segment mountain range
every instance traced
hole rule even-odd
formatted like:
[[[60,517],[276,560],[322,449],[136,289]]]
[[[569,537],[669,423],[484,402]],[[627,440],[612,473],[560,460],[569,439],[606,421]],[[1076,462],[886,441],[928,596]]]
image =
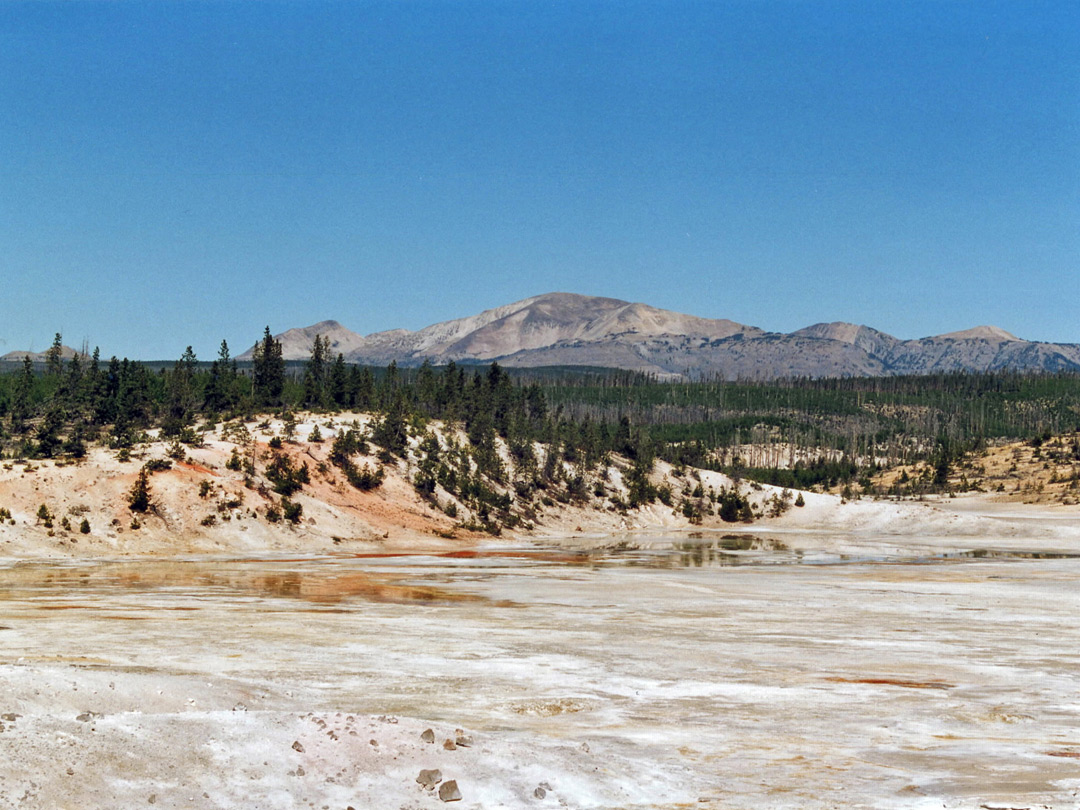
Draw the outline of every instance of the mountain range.
[[[47,351],[36,352],[30,351],[20,351],[16,350],[0,355],[0,364],[22,363],[25,357],[29,357],[32,363],[40,364],[46,362],[47,358]],[[65,345],[61,347],[61,359],[65,361],[69,360],[77,354],[76,350]]]
[[[867,326],[838,322],[817,324],[789,333],[777,333],[723,319],[708,319],[615,299],[566,293],[549,293],[414,331],[399,329],[362,336],[331,320],[278,334],[285,359],[308,359],[316,334],[328,339],[333,357],[340,353],[349,363],[418,365],[427,360],[437,365],[449,362],[498,362],[506,367],[579,366],[618,368],[651,373],[662,379],[686,379],[702,377],[768,379],[790,377],[884,376],[941,372],[1011,370],[1038,371],[1080,371],[1080,344],[1054,344],[1023,340],[999,328],[986,326],[913,340],[902,340]],[[251,349],[238,359],[251,359]]]

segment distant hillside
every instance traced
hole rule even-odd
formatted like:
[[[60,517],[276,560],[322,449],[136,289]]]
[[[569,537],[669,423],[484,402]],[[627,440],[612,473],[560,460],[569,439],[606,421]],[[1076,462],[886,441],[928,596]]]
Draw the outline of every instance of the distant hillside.
[[[278,335],[286,359],[307,359],[316,334],[330,337],[332,353],[342,353],[349,362],[383,365],[393,360],[402,365],[418,365],[426,359],[437,365],[452,361],[496,361],[510,367],[563,366],[600,366],[649,372],[665,380],[704,377],[766,379],[796,376],[820,377],[900,375],[958,371],[1026,370],[1031,371],[1080,371],[1080,344],[1051,344],[1022,340],[997,327],[986,326],[915,340],[901,340],[866,326],[844,323],[821,323],[790,333],[772,333],[728,320],[702,318],[615,299],[551,292],[466,317],[436,324],[417,331],[395,330],[362,336],[331,320]],[[239,357],[250,359],[250,350]]]
[[[0,363],[22,363],[25,357],[29,357],[33,363],[45,363],[47,351],[37,352],[15,350],[0,356]],[[63,360],[68,360],[78,352],[67,345],[61,347],[61,356]]]

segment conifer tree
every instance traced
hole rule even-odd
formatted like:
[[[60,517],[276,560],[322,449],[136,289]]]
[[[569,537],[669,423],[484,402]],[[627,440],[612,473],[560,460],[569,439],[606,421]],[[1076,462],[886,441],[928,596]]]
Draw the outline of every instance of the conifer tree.
[[[204,393],[204,408],[207,412],[216,414],[229,409],[236,404],[236,383],[237,373],[235,361],[231,359],[227,341],[223,339],[220,346],[218,357],[212,362]]]
[[[263,338],[256,346],[253,355],[253,393],[256,405],[273,407],[281,405],[285,379],[285,366],[280,342],[273,338],[267,325]]]
[[[140,471],[130,492],[128,500],[130,510],[134,512],[144,513],[148,511],[151,505],[151,497],[148,484],[149,474],[144,466]]]
[[[59,376],[62,370],[62,336],[59,332],[55,334],[53,343],[46,353],[46,373],[51,376]]]
[[[311,355],[304,372],[303,389],[303,404],[309,407],[320,407],[325,404],[325,397],[327,374],[327,366],[329,347],[329,338],[324,338],[317,334],[314,341]]]
[[[344,407],[349,404],[349,384],[348,373],[344,359],[343,354],[339,352],[330,371],[328,387],[328,396],[335,406]]]

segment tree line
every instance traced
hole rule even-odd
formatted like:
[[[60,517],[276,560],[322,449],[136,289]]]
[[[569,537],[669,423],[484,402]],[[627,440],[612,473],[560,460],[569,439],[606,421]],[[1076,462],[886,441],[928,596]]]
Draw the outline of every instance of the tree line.
[[[796,379],[767,382],[717,382],[665,383],[640,373],[597,369],[504,369],[497,364],[373,368],[349,363],[319,335],[305,363],[286,363],[280,342],[266,328],[248,364],[237,363],[224,339],[212,363],[200,362],[189,346],[173,364],[154,370],[140,361],[78,354],[64,361],[58,334],[40,369],[27,357],[17,369],[0,375],[0,455],[25,458],[82,457],[88,442],[99,441],[118,447],[130,445],[139,432],[154,427],[181,441],[196,440],[199,425],[267,413],[364,411],[379,414],[379,446],[398,453],[412,426],[432,418],[462,425],[478,459],[497,475],[495,436],[505,441],[516,459],[528,460],[533,442],[549,445],[570,462],[591,467],[613,452],[634,461],[645,479],[654,459],[722,470],[763,481],[802,488],[857,480],[884,466],[924,459],[940,465],[991,438],[1031,438],[1080,429],[1080,377],[1074,374],[964,373],[891,378]]]

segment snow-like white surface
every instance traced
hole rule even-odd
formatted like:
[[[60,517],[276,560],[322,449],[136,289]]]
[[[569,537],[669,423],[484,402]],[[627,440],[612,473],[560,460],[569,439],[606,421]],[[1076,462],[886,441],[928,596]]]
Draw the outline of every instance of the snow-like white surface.
[[[899,562],[929,549],[894,538],[844,541],[860,562],[844,561],[833,547],[813,551],[811,539],[707,536],[654,542],[650,550],[605,554],[492,547],[472,555],[65,563],[10,562],[0,571],[0,807],[94,807],[425,808],[443,804],[414,782],[421,768],[438,768],[461,787],[461,807],[674,807],[733,808],[1075,806],[1078,788],[1080,650],[1080,560],[1003,558]],[[458,728],[474,738],[472,747],[444,750]],[[541,782],[552,788],[542,800],[534,795]],[[430,726],[435,744],[419,739]]]

